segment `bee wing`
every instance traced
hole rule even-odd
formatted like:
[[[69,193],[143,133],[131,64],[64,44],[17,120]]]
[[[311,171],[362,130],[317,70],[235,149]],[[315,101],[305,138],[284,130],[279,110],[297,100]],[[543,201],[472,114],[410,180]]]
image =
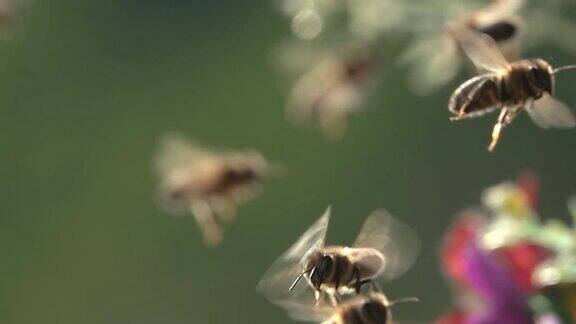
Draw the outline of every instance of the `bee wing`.
[[[185,182],[184,178],[188,176],[187,170],[191,170],[199,163],[219,163],[221,157],[215,153],[177,134],[165,134],[160,139],[159,148],[154,160],[154,166],[160,178],[160,182],[156,197],[158,205],[172,213],[179,213],[188,208],[189,201],[187,196],[183,196],[175,197],[173,191],[175,183]]]
[[[466,27],[452,27],[449,30],[456,39],[466,54],[474,64],[474,65],[483,70],[493,72],[499,72],[507,68],[509,64],[501,52],[496,43],[490,36],[481,33],[470,29]]]
[[[353,264],[355,264],[359,272],[360,277],[364,279],[371,278],[375,278],[380,276],[383,272],[385,268],[386,264],[386,257],[382,253],[382,252],[373,248],[344,248],[343,253],[350,259]]]
[[[336,56],[342,46],[336,43],[329,42],[320,44],[307,42],[297,42],[292,41],[288,42],[284,42],[278,45],[273,49],[271,57],[272,65],[279,73],[286,75],[291,79],[297,78],[308,72],[316,66],[325,60]]]
[[[257,286],[257,290],[265,294],[270,300],[278,302],[282,300],[291,300],[291,296],[297,295],[302,292],[297,290],[290,292],[289,289],[292,283],[301,273],[300,263],[307,253],[322,247],[324,243],[331,210],[329,206],[324,214],[283,254],[279,257],[267,271]],[[297,285],[296,288],[305,286],[303,285]]]
[[[442,37],[429,36],[418,39],[401,55],[400,63],[410,66],[408,74],[408,81],[415,92],[420,95],[426,95],[437,89],[451,80],[456,76],[461,65],[461,61],[452,40]]]
[[[406,225],[397,220],[389,213],[385,209],[380,209],[373,212],[366,220],[353,246],[355,248],[368,248],[364,250],[368,251],[372,249],[381,253],[384,257],[384,267],[380,275],[385,280],[391,280],[400,276],[412,266],[415,261],[419,251],[419,241],[415,233]],[[376,265],[376,256],[372,255],[369,259],[373,260],[371,264]]]
[[[193,162],[201,158],[217,158],[216,154],[197,144],[184,138],[184,137],[177,134],[164,134],[160,140],[160,148],[155,161],[156,168],[160,174],[165,174],[175,169]]]
[[[576,126],[576,120],[574,115],[570,108],[560,101],[554,98],[551,94],[545,93],[542,97],[534,102],[532,106],[527,109],[527,111],[532,120],[541,128],[549,128],[553,127],[560,128],[571,128]]]
[[[322,322],[330,318],[334,314],[335,308],[327,305],[318,306],[314,306],[316,302],[310,291],[309,293],[309,298],[306,297],[298,299],[293,298],[276,302],[275,304],[286,310],[289,317],[296,321],[317,322]]]
[[[526,0],[496,0],[488,7],[487,11],[495,15],[501,15],[512,14],[516,13],[522,9],[526,5]]]

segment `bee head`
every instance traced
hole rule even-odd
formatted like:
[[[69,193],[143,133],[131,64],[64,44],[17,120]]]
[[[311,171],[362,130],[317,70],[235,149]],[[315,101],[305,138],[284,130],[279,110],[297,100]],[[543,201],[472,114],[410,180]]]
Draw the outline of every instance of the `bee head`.
[[[315,252],[308,256],[304,265],[304,270],[294,281],[289,289],[291,292],[302,277],[306,275],[314,287],[319,288],[326,280],[330,272],[331,267],[332,269],[333,260],[331,256],[320,252]]]
[[[329,275],[332,268],[333,263],[333,259],[330,255],[321,253],[317,253],[311,256],[307,264],[307,268],[309,272],[309,280],[315,287],[319,288],[326,280]]]
[[[529,65],[527,69],[527,76],[530,83],[539,93],[543,91],[552,94],[553,92],[553,70],[551,66],[545,61],[541,59],[535,59],[529,61]]]
[[[361,307],[361,311],[366,319],[370,319],[371,322],[378,323],[387,323],[388,317],[388,308],[381,300],[370,298],[364,301]]]

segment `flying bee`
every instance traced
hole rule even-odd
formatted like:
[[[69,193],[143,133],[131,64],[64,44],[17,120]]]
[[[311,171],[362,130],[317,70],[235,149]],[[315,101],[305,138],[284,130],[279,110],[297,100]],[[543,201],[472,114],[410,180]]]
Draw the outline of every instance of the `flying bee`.
[[[418,298],[406,298],[390,301],[383,293],[377,292],[372,292],[355,296],[336,306],[325,305],[318,307],[312,307],[310,303],[304,303],[294,300],[283,303],[290,317],[296,320],[315,322],[326,324],[389,324],[394,323],[391,308],[399,303],[408,302],[417,302]]]
[[[355,242],[351,247],[343,246],[324,246],[325,238],[330,215],[330,207],[324,214],[272,265],[258,285],[258,290],[262,292],[273,302],[282,306],[283,301],[296,299],[312,289],[317,306],[328,296],[333,305],[337,304],[343,294],[359,294],[364,285],[371,284],[374,290],[380,290],[374,281],[378,279],[391,280],[404,273],[415,261],[418,250],[418,241],[412,230],[395,219],[384,210],[377,210],[367,218]],[[307,285],[298,285],[303,278],[307,281]]]
[[[524,21],[518,14],[524,5],[525,0],[495,0],[487,7],[474,10],[460,10],[451,17],[446,18],[443,23],[435,23],[434,25],[444,25],[443,29],[435,34],[425,32],[402,54],[401,63],[410,65],[408,79],[415,92],[421,94],[427,94],[452,80],[457,74],[462,66],[464,55],[458,40],[450,31],[456,28],[473,30],[489,36],[494,39],[497,45],[507,59],[514,60],[520,56],[520,40],[525,25]],[[434,28],[425,28],[425,30],[434,30]]]
[[[295,84],[289,96],[287,106],[287,116],[289,120],[298,123],[318,122],[324,133],[329,137],[334,139],[342,137],[347,128],[349,115],[358,111],[367,97],[375,78],[379,59],[375,51],[368,46],[358,45],[349,45],[342,49],[336,49],[336,53],[331,53],[321,60],[308,72],[303,75]]]
[[[471,29],[489,36],[494,40],[498,47],[507,59],[511,60],[519,58],[519,36],[524,26],[524,20],[517,14],[525,4],[525,0],[494,0],[489,6],[481,10],[475,12],[462,19],[458,23]],[[452,27],[450,22],[446,31],[449,35]],[[458,43],[458,38],[453,39]]]
[[[221,242],[223,234],[223,224],[233,219],[238,205],[255,197],[260,190],[263,180],[270,172],[270,166],[264,157],[259,153],[254,151],[240,152],[215,152],[175,136],[164,137],[161,149],[156,160],[156,165],[160,175],[159,196],[161,206],[175,214],[187,209],[192,212],[203,234],[205,243],[212,245],[217,245]]]
[[[576,68],[576,66],[567,66],[555,69],[547,62],[541,59],[528,59],[512,62],[508,62],[498,48],[493,39],[480,33],[456,28],[453,33],[458,37],[463,49],[475,65],[482,71],[488,71],[465,82],[455,90],[449,101],[449,110],[453,115],[450,119],[454,121],[479,116],[500,108],[500,114],[493,129],[491,142],[488,147],[488,151],[493,151],[499,140],[503,128],[512,122],[519,113],[525,110],[536,124],[543,128],[555,127],[564,128],[574,127],[576,123],[575,117],[568,107],[553,97],[554,91],[555,74],[562,70]]]

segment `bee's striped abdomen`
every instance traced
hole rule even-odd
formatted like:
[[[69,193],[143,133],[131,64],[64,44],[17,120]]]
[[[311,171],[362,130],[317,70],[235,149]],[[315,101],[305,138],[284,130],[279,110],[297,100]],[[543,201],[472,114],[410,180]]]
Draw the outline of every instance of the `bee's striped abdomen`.
[[[346,324],[365,324],[365,323],[358,309],[354,307],[355,308],[350,308],[345,310],[341,315],[342,319],[342,322]]]
[[[337,316],[337,319],[333,322],[347,324],[388,324],[388,308],[380,302],[372,300],[365,300],[361,302],[344,308]]]
[[[242,186],[259,180],[259,176],[257,172],[253,169],[249,167],[244,167],[242,168],[229,168],[223,171],[218,182],[213,187],[212,191],[219,193],[224,192],[233,188]]]
[[[511,39],[516,35],[517,31],[517,26],[510,22],[505,21],[501,21],[485,26],[480,26],[475,28],[476,30],[485,34],[489,36],[497,42],[502,42]]]
[[[499,78],[496,76],[492,76],[482,75],[469,80],[460,86],[454,93],[450,99],[449,104],[449,110],[454,114],[461,117],[470,117],[479,115],[500,107],[502,102],[498,84]]]

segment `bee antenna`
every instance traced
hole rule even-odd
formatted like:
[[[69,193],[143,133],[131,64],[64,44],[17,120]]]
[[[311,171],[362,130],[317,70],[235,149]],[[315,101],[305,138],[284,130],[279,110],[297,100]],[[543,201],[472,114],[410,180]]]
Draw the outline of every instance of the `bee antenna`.
[[[554,75],[555,74],[562,71],[567,70],[576,69],[576,65],[568,65],[566,66],[560,67],[553,70]]]
[[[407,298],[403,298],[391,301],[389,304],[389,306],[392,306],[399,303],[414,302],[419,302],[420,300],[416,297],[405,297]]]
[[[289,289],[290,292],[294,289],[296,285],[305,274],[312,273],[315,269],[315,267],[310,270],[305,271],[300,274],[295,280],[292,284]]]

